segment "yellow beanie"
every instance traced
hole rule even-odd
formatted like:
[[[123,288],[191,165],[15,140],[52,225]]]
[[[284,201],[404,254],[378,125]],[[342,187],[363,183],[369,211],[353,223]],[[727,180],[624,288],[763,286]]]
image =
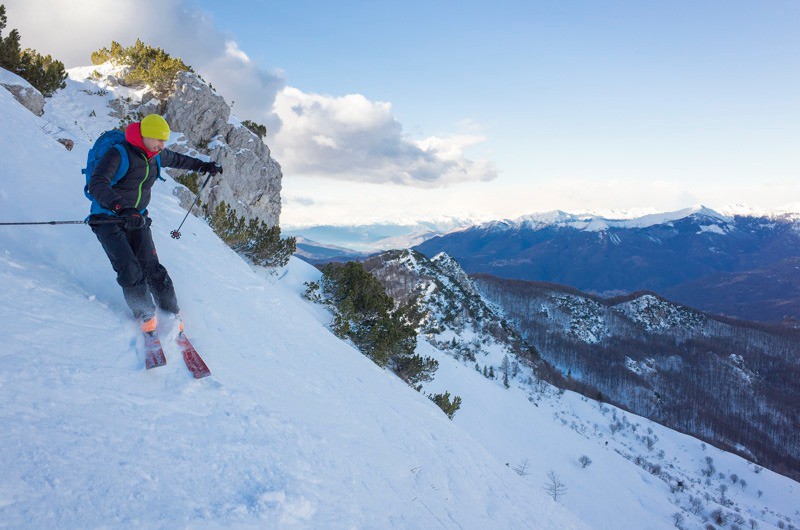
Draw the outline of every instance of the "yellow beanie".
[[[140,131],[143,138],[150,138],[167,141],[170,134],[170,130],[169,126],[164,118],[157,114],[149,114],[141,122]]]

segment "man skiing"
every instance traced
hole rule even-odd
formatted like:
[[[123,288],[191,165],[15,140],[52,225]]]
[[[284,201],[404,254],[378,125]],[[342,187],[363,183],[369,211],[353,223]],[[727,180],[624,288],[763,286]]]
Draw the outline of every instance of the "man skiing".
[[[161,166],[190,170],[215,175],[222,172],[222,167],[213,162],[206,162],[163,148],[170,135],[170,127],[162,116],[152,113],[139,122],[132,123],[126,128],[124,141],[109,149],[101,158],[92,172],[87,187],[92,203],[88,222],[101,244],[113,267],[127,303],[145,333],[153,333],[156,328],[156,307],[174,316],[182,332],[183,325],[179,316],[179,309],[172,281],[167,271],[159,261],[150,230],[151,221],[147,209],[151,196],[151,188],[159,177]],[[98,220],[115,220],[119,223],[91,223]]]

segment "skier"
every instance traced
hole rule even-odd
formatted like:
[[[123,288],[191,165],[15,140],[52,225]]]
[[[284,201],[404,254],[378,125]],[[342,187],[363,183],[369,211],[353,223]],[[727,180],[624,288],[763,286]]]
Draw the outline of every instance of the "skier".
[[[167,271],[159,261],[150,230],[151,221],[147,208],[150,201],[152,186],[160,176],[161,166],[191,170],[212,175],[222,172],[222,167],[213,162],[207,162],[163,148],[170,135],[169,125],[163,117],[157,114],[150,114],[140,121],[132,123],[126,128],[124,141],[115,148],[108,149],[92,172],[87,188],[93,200],[89,220],[90,225],[108,257],[117,276],[117,282],[122,288],[125,299],[144,333],[154,334],[157,325],[156,306],[176,319],[180,332],[183,328],[173,284]],[[94,220],[109,220],[118,219],[119,223],[92,224]],[[115,175],[127,162],[127,171],[121,176]]]

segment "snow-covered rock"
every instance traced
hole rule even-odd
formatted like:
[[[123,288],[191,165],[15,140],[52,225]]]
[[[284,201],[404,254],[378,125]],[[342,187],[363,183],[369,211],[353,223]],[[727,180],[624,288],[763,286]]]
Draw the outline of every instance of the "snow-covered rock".
[[[0,67],[0,85],[7,89],[20,103],[37,116],[43,115],[44,111],[45,101],[43,95],[27,81],[21,77]]]

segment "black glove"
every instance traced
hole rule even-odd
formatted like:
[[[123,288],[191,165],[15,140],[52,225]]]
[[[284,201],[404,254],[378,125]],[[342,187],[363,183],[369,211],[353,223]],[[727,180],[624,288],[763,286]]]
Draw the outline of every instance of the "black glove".
[[[127,231],[135,231],[144,228],[146,221],[140,212],[134,208],[125,208],[120,211],[118,215],[125,220],[124,229]]]
[[[121,211],[125,209],[125,208],[121,201],[119,200],[109,206],[108,209],[112,210],[115,214],[119,215]]]
[[[223,174],[223,168],[219,165],[214,162],[203,162],[198,170],[201,173],[207,173],[214,177],[217,174]]]

